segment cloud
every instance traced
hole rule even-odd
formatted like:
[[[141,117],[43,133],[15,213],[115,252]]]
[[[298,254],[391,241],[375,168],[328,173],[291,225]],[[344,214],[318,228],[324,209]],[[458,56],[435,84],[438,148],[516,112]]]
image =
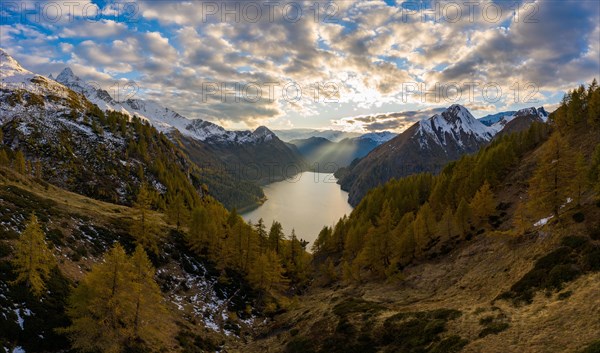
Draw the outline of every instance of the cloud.
[[[386,113],[371,115],[364,115],[344,118],[332,121],[332,125],[339,127],[345,130],[369,132],[388,131],[401,132],[405,130],[416,122],[428,118],[445,110],[447,108],[427,108],[420,110]]]

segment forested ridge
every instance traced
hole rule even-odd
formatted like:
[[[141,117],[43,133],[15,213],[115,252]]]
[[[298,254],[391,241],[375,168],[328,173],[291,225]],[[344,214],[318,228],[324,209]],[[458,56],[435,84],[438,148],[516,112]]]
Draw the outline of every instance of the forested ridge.
[[[327,274],[350,281],[360,281],[362,275],[388,278],[401,275],[403,267],[414,261],[435,257],[446,253],[457,244],[486,232],[493,232],[518,237],[531,231],[538,220],[549,217],[559,220],[566,211],[592,199],[591,194],[600,192],[600,89],[595,80],[587,88],[582,86],[566,94],[560,106],[550,117],[549,124],[534,123],[527,131],[501,136],[476,154],[464,156],[459,160],[448,164],[439,175],[423,173],[392,181],[370,191],[349,217],[342,219],[332,228],[324,227],[313,247],[315,259]],[[519,168],[523,160],[533,154],[536,162],[535,168],[520,187],[521,197],[500,202],[495,194],[506,187],[505,179]],[[330,271],[337,266],[338,271]]]

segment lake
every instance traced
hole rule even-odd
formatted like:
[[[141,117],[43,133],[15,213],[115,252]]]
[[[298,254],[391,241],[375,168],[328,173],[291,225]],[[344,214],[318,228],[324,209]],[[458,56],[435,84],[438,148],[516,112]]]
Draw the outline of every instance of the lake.
[[[274,220],[280,222],[286,235],[289,236],[294,228],[297,236],[312,243],[317,237],[323,226],[333,226],[342,216],[351,214],[352,208],[348,201],[348,193],[341,190],[333,174],[325,173],[303,172],[290,179],[270,184],[264,187],[264,192],[267,198],[266,202],[257,208],[241,215],[246,221],[250,221],[254,224],[262,217],[268,230]]]

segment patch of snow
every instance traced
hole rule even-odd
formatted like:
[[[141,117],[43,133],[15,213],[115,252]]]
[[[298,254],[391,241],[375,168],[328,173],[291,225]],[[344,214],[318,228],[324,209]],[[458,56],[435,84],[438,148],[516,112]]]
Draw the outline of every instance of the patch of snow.
[[[535,224],[534,222],[534,226],[538,227],[546,225],[550,219],[551,219],[555,216],[548,216],[550,217],[543,218],[538,221]]]

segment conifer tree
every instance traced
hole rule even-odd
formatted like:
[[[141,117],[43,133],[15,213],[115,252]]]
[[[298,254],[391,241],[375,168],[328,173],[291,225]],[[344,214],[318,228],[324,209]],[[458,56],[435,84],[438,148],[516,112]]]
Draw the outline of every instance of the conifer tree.
[[[276,254],[279,255],[280,253],[280,246],[282,241],[284,237],[283,229],[281,223],[277,222],[278,221],[273,221],[272,225],[269,232],[269,236],[268,237],[271,249],[275,250]]]
[[[394,231],[395,238],[398,239],[399,257],[398,263],[405,264],[411,262],[417,255],[417,244],[415,236],[413,222],[414,224],[415,216],[413,212],[409,212],[404,214]]]
[[[485,224],[489,217],[495,212],[496,208],[496,203],[493,192],[491,190],[489,183],[486,181],[480,188],[475,195],[472,200],[470,205],[471,211],[472,209],[473,222],[476,226],[480,226],[483,224]]]
[[[561,207],[566,201],[567,197],[571,195],[569,186],[573,177],[574,163],[572,154],[568,149],[567,145],[563,137],[558,133],[554,133],[544,146],[536,169],[530,181],[529,197],[530,201],[529,205],[535,216],[545,217],[551,212],[558,220]]]
[[[517,207],[513,216],[513,221],[514,231],[516,236],[521,236],[525,235],[530,228],[532,224],[531,219],[529,215],[529,211],[526,202],[520,201],[517,205]]]
[[[393,231],[395,227],[390,203],[386,201],[384,205],[381,213],[377,220],[376,224],[369,229],[366,239],[366,243],[358,259],[358,261],[368,268],[374,273],[383,277],[390,266],[397,251],[397,245],[396,240],[393,236]]]
[[[593,152],[592,158],[589,169],[588,176],[589,174],[589,179],[593,186],[595,192],[600,196],[600,144],[598,144],[595,149],[594,154]]]
[[[8,166],[10,162],[8,156],[3,148],[0,148],[0,166]]]
[[[170,197],[167,206],[167,216],[170,223],[176,226],[177,231],[179,231],[181,227],[187,224],[188,218],[188,210],[180,193],[176,193],[175,196]]]
[[[45,282],[49,276],[51,270],[55,265],[55,259],[44,238],[44,234],[39,224],[36,216],[32,213],[25,229],[22,233],[15,245],[15,255],[12,261],[17,277],[13,284],[24,283],[32,292],[35,296],[40,296],[45,288]]]
[[[268,241],[267,237],[268,235],[266,230],[266,226],[264,223],[264,219],[260,218],[254,227],[257,235],[259,239],[259,247],[262,253],[266,248],[266,245]]]
[[[581,205],[581,199],[583,194],[589,185],[589,181],[588,176],[589,174],[588,165],[583,154],[581,153],[577,153],[575,161],[573,177],[570,184],[571,190],[571,194],[574,196],[577,207]]]
[[[456,211],[455,216],[455,222],[462,236],[465,238],[470,231],[470,227],[472,215],[472,211],[468,202],[463,198],[460,202]]]
[[[134,207],[137,217],[134,221],[131,228],[131,232],[138,244],[142,245],[144,248],[157,254],[159,250],[158,246],[159,242],[159,237],[155,221],[150,217],[151,197],[147,186],[144,182],[140,187]]]
[[[165,308],[161,304],[162,298],[159,287],[153,279],[154,271],[142,247],[138,246],[133,256],[129,258],[118,243],[104,255],[103,262],[95,265],[79,284],[70,297],[67,312],[73,324],[64,330],[72,341],[73,348],[87,352],[101,351],[115,353],[129,351],[135,347],[146,346],[158,346],[166,340],[168,322]]]
[[[596,128],[600,128],[600,89],[595,78],[592,83],[588,89],[588,124]]]
[[[268,291],[277,286],[283,283],[283,269],[276,253],[273,250],[269,250],[264,253],[259,255],[249,271],[248,278],[253,287],[264,291]]]
[[[135,309],[131,280],[132,266],[123,248],[118,243],[104,255],[103,262],[94,266],[91,272],[87,274],[72,293],[69,299],[67,314],[71,319],[72,325],[65,330],[72,342],[73,348],[84,352],[91,352],[98,351],[110,353],[118,353],[123,352],[125,347],[133,336],[133,313]]]
[[[26,172],[26,161],[24,157],[24,155],[21,150],[17,151],[17,152],[15,156],[14,165],[14,170],[17,172],[21,174],[25,174]]]
[[[439,234],[447,240],[452,239],[458,233],[455,222],[454,215],[451,208],[447,207],[442,216],[438,224],[437,230]]]
[[[430,242],[434,239],[436,230],[437,222],[434,214],[427,201],[419,210],[417,214],[413,223],[413,230],[416,242],[419,250],[426,248]]]
[[[133,337],[132,345],[142,342],[150,346],[156,346],[165,342],[167,333],[163,330],[170,325],[167,320],[168,314],[162,302],[163,298],[159,287],[154,279],[155,271],[146,253],[142,246],[138,245],[130,259],[132,267],[133,301],[135,306],[133,320]]]

